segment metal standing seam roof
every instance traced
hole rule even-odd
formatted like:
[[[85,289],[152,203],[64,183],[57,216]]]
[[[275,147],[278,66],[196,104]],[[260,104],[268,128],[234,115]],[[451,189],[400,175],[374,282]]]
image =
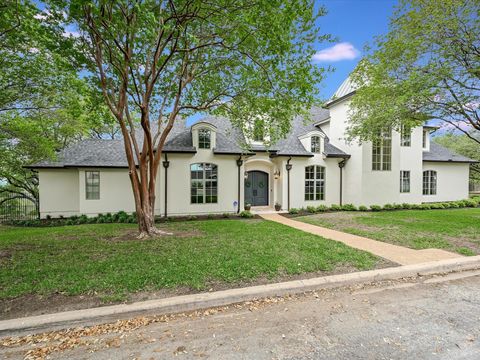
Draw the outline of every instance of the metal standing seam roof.
[[[314,130],[324,132],[313,124],[329,118],[329,111],[321,108],[313,108],[311,122],[305,125],[303,117],[295,117],[292,123],[292,129],[285,139],[279,141],[268,148],[264,146],[252,146],[249,150],[245,146],[245,139],[242,132],[231,124],[227,118],[210,116],[199,120],[217,126],[216,139],[216,146],[213,150],[215,154],[253,154],[260,151],[267,151],[280,156],[314,156],[311,152],[307,151],[299,140],[300,136]],[[128,167],[122,139],[113,140],[107,139],[89,139],[80,141],[67,147],[59,153],[56,161],[43,161],[27,166],[31,168],[93,167]],[[174,127],[168,137],[163,150],[166,153],[195,153],[196,150],[192,142],[191,126],[187,127],[183,118],[175,123]],[[329,142],[328,137],[325,137],[325,155],[329,157],[347,157],[347,154]],[[139,140],[140,147],[142,140],[139,131]]]

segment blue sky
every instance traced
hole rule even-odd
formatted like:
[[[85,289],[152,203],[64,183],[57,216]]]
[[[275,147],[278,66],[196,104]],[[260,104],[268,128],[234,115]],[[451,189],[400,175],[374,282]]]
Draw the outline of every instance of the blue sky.
[[[326,7],[328,14],[317,21],[322,33],[328,33],[335,37],[336,41],[332,43],[316,43],[317,56],[314,62],[317,66],[331,66],[335,68],[334,72],[328,74],[326,79],[319,86],[321,99],[325,100],[329,98],[353,69],[363,54],[363,48],[367,43],[372,44],[376,35],[387,33],[389,19],[398,0],[316,0],[318,6],[322,5]],[[189,119],[189,123],[201,118],[204,114],[198,114]],[[71,26],[66,28],[67,32],[75,33],[75,29]],[[40,1],[36,1],[37,5],[43,9],[45,5]]]
[[[318,23],[322,32],[328,33],[338,38],[338,41],[331,44],[318,44],[317,51],[328,50],[320,53],[321,60],[314,62],[320,66],[332,65],[336,69],[334,73],[329,74],[325,81],[320,85],[321,99],[329,98],[353,69],[361,57],[365,44],[373,42],[375,36],[387,33],[389,19],[397,2],[397,0],[318,0],[317,4],[327,7],[328,14],[320,19]]]

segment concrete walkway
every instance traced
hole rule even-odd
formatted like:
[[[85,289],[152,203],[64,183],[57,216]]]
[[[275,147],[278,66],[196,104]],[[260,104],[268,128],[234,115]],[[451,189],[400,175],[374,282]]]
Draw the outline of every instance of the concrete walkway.
[[[280,223],[309,233],[321,236],[325,238],[341,242],[351,247],[369,252],[373,254],[399,264],[404,265],[408,265],[456,258],[460,258],[463,256],[458,254],[439,249],[432,249],[416,250],[375,240],[330,229],[298,221],[276,214],[258,214],[264,219]]]

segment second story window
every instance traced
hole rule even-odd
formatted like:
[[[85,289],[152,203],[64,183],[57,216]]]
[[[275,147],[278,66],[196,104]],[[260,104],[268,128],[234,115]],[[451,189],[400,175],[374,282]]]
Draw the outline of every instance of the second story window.
[[[402,126],[401,131],[401,146],[408,147],[412,146],[411,145],[411,131],[408,127],[404,126]]]
[[[199,129],[198,132],[198,138],[199,148],[202,149],[210,149],[211,145],[211,131],[207,129]]]
[[[311,139],[311,152],[314,153],[320,153],[321,151],[321,141],[320,136],[312,136]]]
[[[264,140],[264,125],[262,121],[257,120],[254,124],[253,135],[253,140],[259,142],[263,142]]]
[[[391,170],[391,156],[392,146],[391,130],[389,129],[380,133],[378,138],[372,142],[372,170],[387,171]]]
[[[425,149],[427,148],[428,134],[428,130],[423,130],[422,142],[422,146],[424,150]]]

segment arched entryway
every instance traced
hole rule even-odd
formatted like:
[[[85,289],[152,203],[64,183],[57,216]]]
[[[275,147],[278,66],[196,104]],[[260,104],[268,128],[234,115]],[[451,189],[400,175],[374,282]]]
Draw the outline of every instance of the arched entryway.
[[[251,206],[268,206],[269,202],[269,177],[268,173],[261,171],[254,170],[256,171],[247,171],[247,177],[244,184],[245,198],[245,204],[251,204]]]

